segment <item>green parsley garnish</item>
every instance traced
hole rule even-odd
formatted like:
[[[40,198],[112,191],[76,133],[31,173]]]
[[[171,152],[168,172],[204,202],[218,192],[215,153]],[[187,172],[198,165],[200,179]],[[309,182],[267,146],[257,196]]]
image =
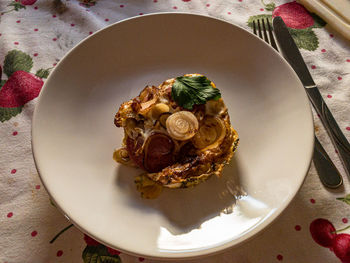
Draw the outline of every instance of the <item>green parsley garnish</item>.
[[[204,76],[180,76],[182,77],[177,77],[173,85],[171,94],[174,101],[180,106],[191,111],[194,105],[205,104],[209,100],[216,100],[221,98],[221,93],[217,88],[213,88],[210,83],[212,82]]]

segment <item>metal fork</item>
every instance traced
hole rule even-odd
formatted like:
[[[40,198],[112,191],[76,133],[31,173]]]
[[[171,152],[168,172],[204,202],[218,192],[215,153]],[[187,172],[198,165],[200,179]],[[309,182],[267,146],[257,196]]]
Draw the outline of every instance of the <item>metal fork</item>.
[[[343,182],[342,177],[318,139],[315,134],[315,142],[313,158],[314,163],[320,179],[323,184],[327,187],[332,188],[336,188],[342,185]],[[253,34],[257,35],[267,43],[271,45],[276,51],[279,51],[274,38],[273,30],[267,17],[266,19],[266,23],[264,19],[257,19],[257,26],[253,19]]]

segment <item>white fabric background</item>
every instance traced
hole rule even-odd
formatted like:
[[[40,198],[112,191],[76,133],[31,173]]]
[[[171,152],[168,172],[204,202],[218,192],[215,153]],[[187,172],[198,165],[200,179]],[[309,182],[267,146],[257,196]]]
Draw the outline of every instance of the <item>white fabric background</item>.
[[[31,119],[37,98],[24,106],[22,113],[0,124],[0,263],[12,263],[33,262],[37,263],[82,262],[81,253],[86,245],[81,232],[73,227],[59,237],[52,245],[48,243],[61,229],[70,224],[56,208],[51,205],[47,194],[41,183],[36,171],[31,152]],[[0,17],[0,66],[9,50],[18,49],[31,55],[34,61],[33,72],[40,68],[50,68],[72,48],[89,34],[115,22],[130,17],[148,13],[182,11],[205,14],[220,18],[239,25],[249,30],[247,20],[251,16],[270,12],[259,10],[264,7],[259,0],[193,0],[186,2],[179,0],[143,0],[115,1],[99,0],[96,5],[89,8],[82,7],[78,1],[67,1],[67,11],[60,15],[53,10],[52,1],[38,0],[35,4],[19,11],[5,14]],[[311,221],[321,217],[329,219],[338,229],[347,225],[342,222],[342,218],[350,218],[349,206],[334,199],[350,193],[348,178],[345,174],[337,155],[317,116],[315,116],[317,135],[343,175],[344,187],[333,191],[326,190],[322,185],[312,165],[304,184],[294,200],[283,214],[268,229],[252,240],[235,249],[228,250],[217,255],[189,261],[206,263],[217,262],[236,262],[243,263],[278,262],[277,255],[283,255],[282,262],[306,262],[310,263],[331,262],[340,262],[331,251],[316,244],[312,239],[308,229]],[[350,139],[350,131],[346,129],[350,124],[350,45],[340,36],[328,26],[314,30],[319,40],[319,48],[314,51],[301,50],[306,62],[328,105],[348,139]],[[122,262],[140,262],[139,258],[121,253]],[[8,10],[7,4],[11,1],[0,0],[0,10]],[[60,257],[56,256],[59,249],[64,253]],[[274,1],[278,5],[288,1]],[[147,259],[143,262],[161,262]],[[37,235],[31,236],[32,231],[37,231]],[[296,225],[301,227],[300,231],[295,230]],[[13,213],[12,217],[8,217],[9,212]],[[17,173],[10,173],[15,168]],[[309,201],[314,198],[315,204]],[[12,135],[17,130],[17,135]]]

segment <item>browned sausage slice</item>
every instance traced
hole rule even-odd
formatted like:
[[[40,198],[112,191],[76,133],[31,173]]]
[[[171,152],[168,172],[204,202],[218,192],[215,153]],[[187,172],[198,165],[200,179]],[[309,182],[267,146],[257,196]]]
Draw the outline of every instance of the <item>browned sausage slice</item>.
[[[164,134],[157,133],[152,135],[148,138],[146,142],[145,153],[144,168],[149,172],[159,172],[164,168],[174,163],[174,158],[173,153],[174,147],[174,143],[171,138]]]
[[[143,140],[143,139],[140,135],[136,140],[132,139],[129,136],[126,140],[126,145],[128,153],[130,157],[140,168],[144,169],[143,163],[144,155],[144,154],[145,153],[137,151],[142,147],[144,141]]]

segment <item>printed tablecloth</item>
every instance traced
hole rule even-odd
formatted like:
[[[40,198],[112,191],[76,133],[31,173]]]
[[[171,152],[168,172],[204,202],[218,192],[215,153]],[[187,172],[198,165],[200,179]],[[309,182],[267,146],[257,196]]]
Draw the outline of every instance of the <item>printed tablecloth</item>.
[[[132,256],[103,246],[76,229],[53,205],[41,183],[34,165],[31,149],[31,122],[38,95],[45,80],[58,61],[81,40],[105,26],[129,17],[158,12],[195,12],[219,18],[251,30],[251,24],[254,19],[279,15],[284,19],[301,51],[315,81],[318,85],[325,100],[332,111],[346,137],[350,140],[350,48],[349,43],[317,16],[306,11],[304,7],[295,2],[279,0],[264,3],[258,0],[131,0],[127,1],[113,0],[63,0],[62,2],[54,0],[0,0],[0,64],[2,69],[0,91],[0,263],[47,262],[161,262],[145,258]],[[313,164],[303,186],[289,207],[267,230],[238,248],[231,249],[219,254],[187,262],[254,262],[306,262],[310,263],[333,262],[350,262],[350,230],[346,230],[350,223],[350,183],[336,152],[316,114],[314,114],[316,133],[343,176],[344,186],[336,190],[328,190],[321,184]]]

